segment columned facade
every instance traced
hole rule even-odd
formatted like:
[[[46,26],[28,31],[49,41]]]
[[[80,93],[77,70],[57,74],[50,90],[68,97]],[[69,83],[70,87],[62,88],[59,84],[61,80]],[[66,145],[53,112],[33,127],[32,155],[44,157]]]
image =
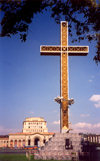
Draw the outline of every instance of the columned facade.
[[[43,119],[45,118],[39,117],[32,117],[30,118],[26,118],[24,122],[23,120],[23,127],[22,132],[18,133],[13,133],[6,136],[5,134],[5,136],[1,136],[0,139],[0,147],[4,147],[17,148],[24,148],[26,146],[32,146],[36,145],[40,147],[44,145],[49,139],[50,138],[51,138],[54,133],[52,133],[48,132],[47,126],[47,122]]]
[[[10,134],[9,137],[9,147],[19,148],[27,146],[34,146],[36,145],[40,147],[44,145],[46,141],[47,142],[49,139],[50,138],[51,138],[54,133],[17,133],[13,134]]]

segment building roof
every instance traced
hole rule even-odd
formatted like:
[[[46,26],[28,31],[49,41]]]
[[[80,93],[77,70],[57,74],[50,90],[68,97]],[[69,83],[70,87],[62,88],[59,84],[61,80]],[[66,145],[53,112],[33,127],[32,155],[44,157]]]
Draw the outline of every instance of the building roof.
[[[17,133],[11,133],[8,135],[33,135],[37,134],[44,135],[54,135],[54,133],[52,132],[39,132],[27,133],[19,132]]]
[[[9,135],[0,135],[0,140],[8,140],[9,139]]]
[[[10,136],[8,135],[0,135],[0,138],[8,138]]]
[[[24,120],[26,121],[45,121],[43,117],[29,117]]]
[[[26,120],[22,122],[46,122],[45,120],[43,121],[44,120],[39,121],[41,120],[37,121],[39,120]]]

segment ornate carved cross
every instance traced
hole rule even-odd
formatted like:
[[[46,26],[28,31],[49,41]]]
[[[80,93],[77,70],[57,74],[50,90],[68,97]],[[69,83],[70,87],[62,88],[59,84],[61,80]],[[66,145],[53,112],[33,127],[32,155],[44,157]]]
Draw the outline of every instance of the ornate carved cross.
[[[63,132],[67,132],[69,130],[69,126],[68,111],[68,107],[70,103],[69,103],[70,101],[68,95],[68,56],[86,56],[88,54],[88,50],[89,50],[88,46],[68,46],[68,22],[64,21],[61,21],[61,45],[59,46],[40,46],[40,51],[41,55],[52,56],[60,56],[60,97],[55,100],[60,103],[60,130],[63,134]]]

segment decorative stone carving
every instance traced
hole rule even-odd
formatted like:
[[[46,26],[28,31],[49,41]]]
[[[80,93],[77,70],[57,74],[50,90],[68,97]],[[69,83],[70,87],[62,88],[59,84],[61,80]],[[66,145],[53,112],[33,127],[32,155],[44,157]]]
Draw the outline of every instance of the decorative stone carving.
[[[67,130],[69,131],[69,127],[68,110],[68,106],[72,104],[69,100],[68,91],[68,55],[71,56],[79,56],[77,55],[86,56],[88,53],[88,47],[86,46],[68,46],[68,22],[64,21],[62,21],[61,24],[61,42],[60,46],[41,46],[40,49],[41,55],[48,55],[59,56],[61,57],[61,61],[60,68],[61,66],[60,73],[60,98],[64,98],[62,99],[56,99],[57,102],[60,103],[61,108],[60,117],[61,118],[60,123],[61,132],[63,131],[67,132]],[[68,129],[66,130],[66,131],[62,129]]]

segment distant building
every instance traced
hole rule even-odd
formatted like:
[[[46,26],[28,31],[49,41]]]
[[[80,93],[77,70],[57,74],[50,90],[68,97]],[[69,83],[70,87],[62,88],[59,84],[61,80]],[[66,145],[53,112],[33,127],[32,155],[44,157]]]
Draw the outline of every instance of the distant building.
[[[34,117],[30,117],[32,118],[26,118],[26,119],[23,123],[23,133],[26,133],[31,132],[29,133],[38,132],[48,132],[47,126],[47,122],[43,119],[45,118]]]
[[[7,135],[0,135],[0,147],[8,147],[9,145],[9,136]]]
[[[22,132],[18,133],[14,133],[4,136],[0,136],[0,147],[11,147],[11,148],[13,147],[18,148],[16,147],[20,148],[26,146],[35,146],[33,145],[43,146],[45,143],[46,142],[51,138],[54,133],[52,133],[48,132],[47,126],[47,122],[43,119],[45,118],[37,117],[33,117],[29,118],[26,118],[24,122],[23,120],[23,127]]]

